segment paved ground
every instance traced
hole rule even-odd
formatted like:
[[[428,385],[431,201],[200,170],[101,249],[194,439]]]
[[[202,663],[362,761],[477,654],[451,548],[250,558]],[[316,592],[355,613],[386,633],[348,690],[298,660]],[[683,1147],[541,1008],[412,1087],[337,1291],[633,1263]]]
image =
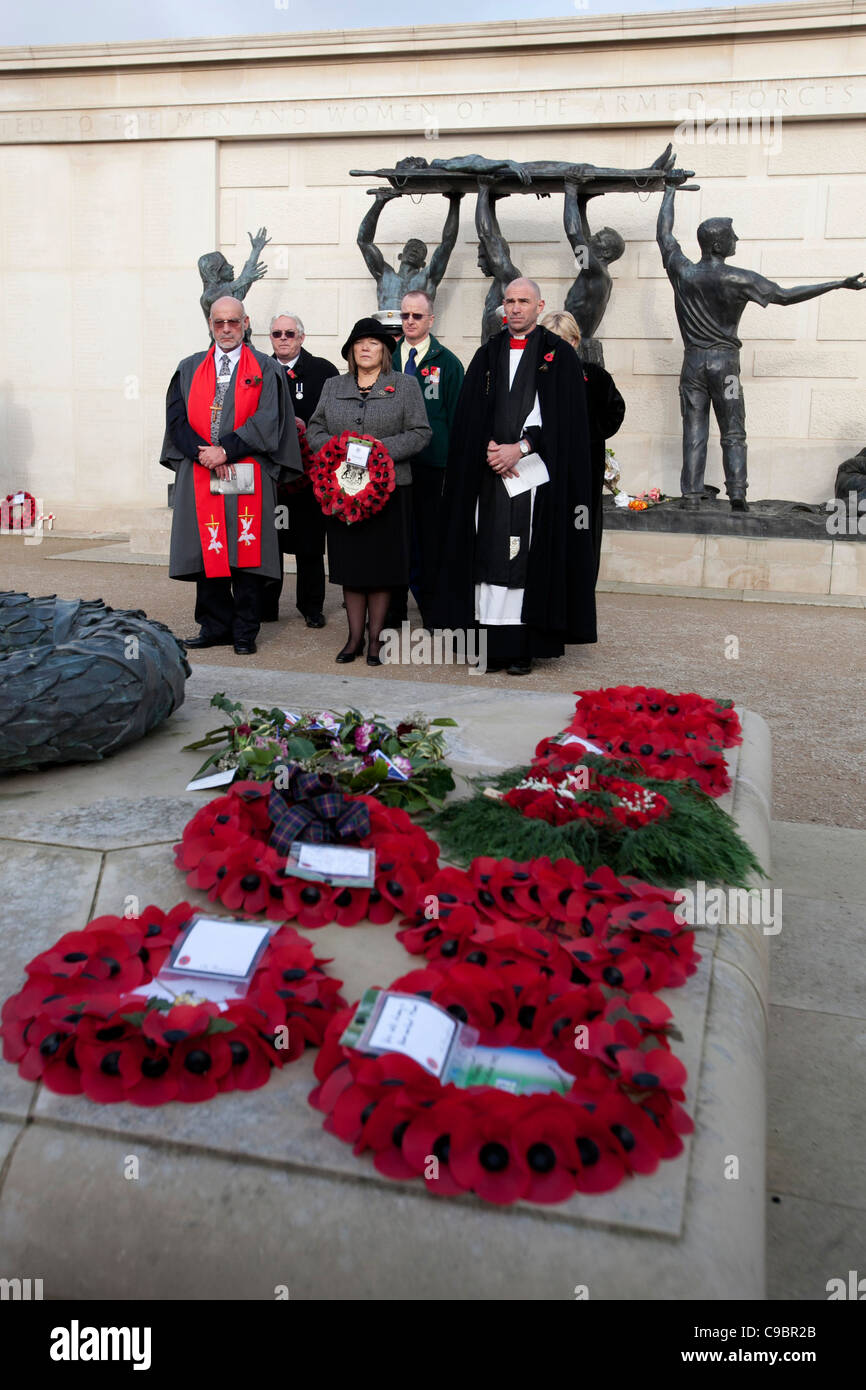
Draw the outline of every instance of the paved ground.
[[[863,611],[858,609],[606,593],[599,595],[601,641],[593,648],[572,648],[567,659],[540,664],[525,688],[568,692],[590,685],[646,682],[725,695],[763,715],[772,729],[774,760],[774,884],[782,893],[782,931],[771,940],[770,1043],[768,1126],[768,1294],[771,1299],[823,1299],[826,1280],[862,1268],[866,1237],[866,1108],[861,1081],[866,1038],[866,801],[861,790],[866,754],[862,669]],[[67,596],[101,597],[118,607],[141,607],[181,635],[193,633],[191,588],[170,582],[162,566],[51,560],[51,556],[93,546],[93,542],[51,538],[35,548],[4,536],[0,542],[0,587]],[[217,658],[221,665],[334,674],[333,656],[345,637],[338,589],[327,591],[328,629],[310,633],[290,605],[294,578],[287,576],[283,621],[264,628],[258,656],[244,660],[227,649],[190,656],[195,663]],[[472,677],[453,667],[448,674],[455,682],[508,688],[514,682],[505,676]],[[415,666],[412,679],[442,681],[443,671]],[[388,678],[388,669],[370,671],[356,663],[352,676]],[[739,641],[738,658],[725,657],[733,636]]]
[[[848,1278],[848,1270],[866,1271],[866,1101],[863,1084],[866,1030],[866,831],[774,822],[773,827],[774,881],[782,891],[782,930],[770,940],[768,1099],[767,1228],[768,1296],[772,1299],[824,1299],[828,1278]]]
[[[866,803],[861,788],[866,769],[866,698],[863,686],[864,609],[856,608],[696,599],[617,592],[598,594],[600,642],[592,647],[571,647],[563,660],[542,662],[527,682],[534,691],[568,691],[601,685],[648,683],[724,696],[763,715],[771,727],[774,755],[774,816],[786,821],[866,828]],[[0,536],[0,587],[71,597],[101,597],[116,607],[141,608],[182,636],[194,635],[192,586],[170,581],[163,566],[51,559],[55,555],[93,547],[94,541],[47,537],[40,546]],[[230,649],[219,648],[219,663],[330,674],[345,635],[340,589],[329,585],[325,607],[330,624],[322,631],[308,631],[293,606],[294,577],[286,575],[281,623],[264,626],[256,657],[236,657]],[[450,667],[447,675],[457,683],[487,681],[496,686],[509,686],[516,680],[505,675],[470,676],[465,669]],[[442,680],[442,670],[415,665],[403,678]],[[207,660],[213,653],[190,654],[193,661]],[[364,662],[353,665],[353,674],[366,674]]]

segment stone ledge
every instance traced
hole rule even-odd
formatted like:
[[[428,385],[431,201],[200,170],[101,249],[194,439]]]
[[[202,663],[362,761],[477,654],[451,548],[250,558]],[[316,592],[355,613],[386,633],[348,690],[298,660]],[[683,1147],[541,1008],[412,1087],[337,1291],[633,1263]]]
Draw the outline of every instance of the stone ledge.
[[[561,1207],[492,1208],[471,1197],[437,1200],[415,1185],[390,1183],[321,1126],[321,1116],[306,1105],[314,1058],[309,1054],[256,1092],[220,1097],[208,1104],[146,1110],[54,1095],[38,1087],[22,1134],[20,1109],[0,1198],[0,1241],[10,1267],[39,1269],[48,1298],[271,1298],[278,1283],[298,1299],[572,1298],[575,1284],[588,1284],[591,1299],[763,1299],[766,940],[758,929],[701,929],[701,969],[683,989],[665,993],[685,1038],[676,1048],[689,1068],[688,1106],[697,1130],[680,1158],[597,1199],[579,1197]],[[501,764],[491,732],[509,749],[527,744],[538,724],[562,726],[571,703],[566,697],[539,696],[501,702],[502,718],[490,720],[490,691],[451,691],[451,705],[461,704],[463,755],[480,766]],[[731,761],[736,783],[726,802],[758,856],[769,853],[770,748],[765,721],[744,711],[744,743]],[[335,955],[350,998],[366,983],[386,983],[406,967],[406,956],[387,927],[331,928],[309,933],[320,954]],[[96,895],[98,911],[117,910],[112,894],[137,889],[139,873],[165,906],[181,897],[169,853],[161,870],[153,846],[129,851],[128,875],[104,875]],[[132,1152],[140,1158],[140,1180],[125,1181],[122,1161]],[[239,695],[254,699],[265,674],[250,672]],[[309,678],[283,676],[283,692],[301,694]],[[740,1160],[740,1178],[726,1180],[723,1167],[731,1154]],[[430,687],[414,687],[416,702],[430,705]],[[177,771],[164,744],[158,762]],[[389,688],[389,705],[408,694],[402,694]]]

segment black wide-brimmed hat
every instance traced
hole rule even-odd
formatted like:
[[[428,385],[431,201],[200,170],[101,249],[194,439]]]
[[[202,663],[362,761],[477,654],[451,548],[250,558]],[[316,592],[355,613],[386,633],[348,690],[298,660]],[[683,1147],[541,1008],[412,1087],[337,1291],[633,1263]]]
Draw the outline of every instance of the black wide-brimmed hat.
[[[341,350],[343,358],[347,360],[350,347],[358,340],[364,338],[372,338],[382,342],[387,348],[392,349],[395,341],[394,331],[389,331],[385,326],[373,317],[365,317],[356,322]]]

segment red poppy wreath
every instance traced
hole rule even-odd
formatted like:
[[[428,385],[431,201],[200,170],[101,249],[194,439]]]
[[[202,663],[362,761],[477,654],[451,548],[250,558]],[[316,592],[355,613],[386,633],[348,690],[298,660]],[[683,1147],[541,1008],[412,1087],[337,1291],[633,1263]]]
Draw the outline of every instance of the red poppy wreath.
[[[245,997],[223,1009],[211,1002],[169,1004],[148,995],[148,986],[163,965],[174,941],[196,909],[184,902],[166,912],[149,905],[137,919],[103,916],[68,934],[25,966],[29,981],[3,1004],[1,1028],[4,1059],[17,1065],[21,1076],[62,1094],[84,1094],[98,1103],[124,1101],[151,1107],[173,1100],[190,1103],[210,1099],[219,1092],[256,1089],[267,1082],[271,1069],[299,1058],[307,1045],[319,1046],[332,1013],[344,1006],[339,980],[327,975],[309,943],[291,927],[283,926],[270,938]]]
[[[346,806],[364,808],[369,828],[363,836],[352,835],[345,843],[376,850],[376,876],[373,888],[343,887],[302,880],[286,871],[286,845],[278,849],[271,842],[276,828],[269,809],[272,793],[271,783],[241,782],[232,784],[227,794],[207,804],[189,821],[175,850],[176,866],[186,873],[189,886],[206,892],[212,901],[219,901],[231,910],[249,914],[265,913],[271,920],[295,920],[305,930],[335,922],[348,928],[365,919],[378,924],[388,924],[396,914],[413,909],[420,885],[438,869],[438,846],[401,808],[386,806],[370,795],[347,796],[341,799]]]
[[[356,1154],[371,1149],[377,1171],[396,1179],[424,1178],[429,1191],[443,1196],[470,1191],[493,1203],[506,1204],[522,1199],[546,1203],[565,1201],[576,1192],[609,1191],[628,1175],[654,1172],[660,1160],[677,1156],[694,1125],[682,1107],[686,1070],[670,1050],[667,1033],[672,1011],[649,991],[588,979],[579,963],[588,954],[585,942],[560,942],[548,932],[502,923],[500,936],[484,928],[463,942],[474,949],[454,964],[440,957],[395,981],[391,990],[423,997],[479,1032],[482,1047],[527,1049],[551,1059],[564,1079],[563,1093],[512,1094],[489,1085],[464,1087],[442,1082],[409,1057],[391,1052],[375,1056],[339,1041],[356,1010],[350,1007],[333,1017],[314,1067],[319,1083],[309,1102],[326,1113],[325,1128],[354,1146]]]
[[[732,702],[706,698],[694,693],[673,694],[660,688],[622,687],[580,691],[575,714],[566,731],[595,742],[610,756],[638,763],[649,776],[667,780],[687,780],[712,797],[722,796],[731,785],[723,750],[742,742],[741,724]],[[532,771],[543,770],[546,756],[551,753],[558,758],[562,752],[557,739],[544,739],[536,750]]]
[[[374,515],[384,507],[395,487],[395,467],[389,453],[379,441],[368,435],[359,436],[345,430],[340,436],[334,436],[315,454],[310,472],[315,495],[324,514],[351,524]],[[366,470],[354,468],[347,461],[348,448],[352,441],[371,445],[366,461]],[[366,483],[360,485],[364,470],[367,476]]]

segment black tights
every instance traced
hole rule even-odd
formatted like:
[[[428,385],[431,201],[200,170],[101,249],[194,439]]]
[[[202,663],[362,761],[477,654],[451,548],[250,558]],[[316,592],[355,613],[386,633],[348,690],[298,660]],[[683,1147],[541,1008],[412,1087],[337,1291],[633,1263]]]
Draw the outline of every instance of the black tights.
[[[380,648],[380,633],[383,626],[390,599],[391,590],[359,591],[344,587],[344,597],[349,627],[349,636],[344,650],[359,652],[363,649],[365,629],[369,614],[369,655],[378,656]]]

